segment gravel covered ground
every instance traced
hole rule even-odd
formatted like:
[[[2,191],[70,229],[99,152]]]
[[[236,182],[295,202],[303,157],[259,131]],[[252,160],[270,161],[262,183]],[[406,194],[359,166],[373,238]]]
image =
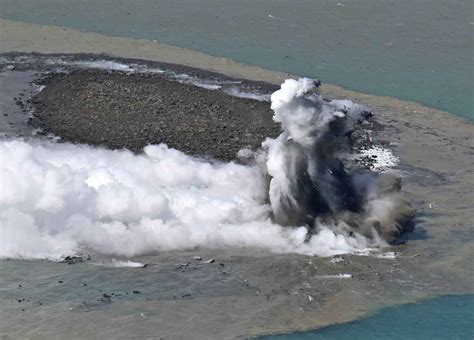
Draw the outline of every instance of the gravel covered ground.
[[[52,73],[39,83],[47,86],[33,100],[38,125],[46,132],[61,136],[63,140],[96,145],[104,145],[114,149],[127,148],[133,151],[139,151],[148,144],[162,143],[190,154],[226,160],[234,159],[237,152],[244,147],[256,148],[268,137],[276,137],[280,132],[279,125],[273,122],[269,103],[231,96],[224,93],[165,79],[160,75],[146,74],[129,74],[121,72],[79,70],[68,74]]]

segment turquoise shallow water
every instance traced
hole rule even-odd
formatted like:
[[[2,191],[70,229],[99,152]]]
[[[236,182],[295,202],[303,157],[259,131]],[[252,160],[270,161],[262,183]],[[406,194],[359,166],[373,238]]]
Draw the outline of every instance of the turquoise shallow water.
[[[324,339],[352,340],[359,339],[363,340],[396,339],[474,339],[474,295],[461,295],[459,296],[446,296],[413,304],[403,305],[384,309],[370,317],[349,323],[337,325],[314,331],[280,335],[259,337],[258,340],[295,340]]]
[[[87,0],[66,1],[60,0],[0,0],[0,17],[13,20],[59,25],[111,35],[151,39],[216,55],[228,57],[244,63],[306,76],[317,77],[326,82],[377,95],[387,95],[415,101],[474,119],[473,70],[473,42],[474,30],[473,5],[472,1],[408,0],[311,1],[307,0],[238,0],[172,0],[103,0],[99,1]]]
[[[473,100],[473,4],[469,1],[413,0],[306,1],[294,0],[200,0],[198,4],[195,0],[133,0],[74,0],[0,0],[0,18],[45,24],[61,25],[109,35],[151,39],[220,56],[225,56],[241,62],[296,74],[318,77],[324,81],[364,92],[408,99],[474,119]],[[461,296],[447,296],[414,304],[385,309],[365,319],[316,331],[264,337],[262,339],[473,339],[474,295]]]

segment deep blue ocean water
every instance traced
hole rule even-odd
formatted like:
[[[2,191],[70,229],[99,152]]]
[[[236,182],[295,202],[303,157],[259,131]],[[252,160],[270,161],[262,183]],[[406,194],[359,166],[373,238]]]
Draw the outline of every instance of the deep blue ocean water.
[[[64,26],[116,36],[143,38],[201,51],[212,55],[228,57],[243,63],[305,76],[320,78],[323,82],[335,84],[363,92],[411,100],[463,116],[474,119],[473,68],[474,2],[457,0],[360,0],[356,1],[338,0],[176,0],[172,1],[160,0],[77,0],[73,1],[55,0],[0,0],[0,18],[52,25]]]
[[[439,339],[474,339],[474,295],[450,295],[416,303],[386,308],[367,318],[343,324],[327,327],[319,330],[280,335],[258,337],[258,340],[307,340],[314,339],[327,340],[331,339],[346,340],[373,340],[428,339],[432,340]]]

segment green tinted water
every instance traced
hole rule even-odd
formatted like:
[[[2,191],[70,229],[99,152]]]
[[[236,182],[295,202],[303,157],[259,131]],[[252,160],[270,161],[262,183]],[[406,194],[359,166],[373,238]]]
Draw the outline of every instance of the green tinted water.
[[[415,101],[474,119],[473,72],[473,47],[474,25],[472,1],[410,0],[361,0],[357,1],[335,0],[331,1],[293,0],[177,0],[173,1],[157,0],[103,0],[99,1],[87,0],[66,1],[60,0],[0,0],[0,18],[44,24],[59,25],[116,36],[145,38],[205,52],[212,55],[223,56],[245,63],[276,70],[319,78],[326,82],[377,95],[387,95]]]
[[[446,296],[413,304],[409,304],[385,309],[368,318],[344,324],[328,327],[320,330],[282,335],[260,337],[259,340],[296,340],[323,339],[354,340],[359,339],[363,340],[396,339],[474,339],[474,295],[462,295],[460,296]]]

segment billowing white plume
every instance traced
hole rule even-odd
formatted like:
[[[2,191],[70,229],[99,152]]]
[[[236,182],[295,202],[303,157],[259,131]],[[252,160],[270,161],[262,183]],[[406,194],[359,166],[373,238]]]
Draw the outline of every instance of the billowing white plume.
[[[393,243],[403,232],[411,230],[414,211],[399,192],[399,181],[388,175],[383,176],[363,171],[351,174],[346,171],[340,155],[349,148],[351,141],[349,137],[357,124],[367,118],[370,114],[364,107],[347,100],[326,101],[313,91],[320,83],[304,77],[298,80],[289,79],[282,84],[281,89],[272,94],[272,102],[271,107],[274,112],[274,120],[281,123],[283,132],[276,140],[269,139],[263,144],[267,151],[267,171],[272,178],[270,184],[269,197],[276,222],[283,225],[306,225],[318,228],[318,223],[322,223],[361,234],[374,239],[380,237]]]
[[[326,255],[356,251],[371,245],[363,239],[347,239],[326,229],[307,243],[308,233],[305,227],[285,228],[269,220],[270,207],[265,203],[266,191],[265,176],[257,166],[245,166],[234,163],[211,163],[194,158],[162,145],[146,147],[143,155],[135,155],[128,151],[114,151],[68,144],[29,142],[14,140],[0,142],[0,257],[57,259],[62,256],[89,251],[126,256],[172,249],[203,247],[257,247],[277,252],[295,252],[307,254]]]
[[[309,79],[287,80],[280,90],[272,95],[272,107],[276,120],[282,123],[283,133],[278,138],[264,142],[266,166],[211,162],[188,156],[165,145],[147,146],[140,156],[125,150],[114,151],[86,146],[31,140],[0,140],[0,257],[58,259],[67,255],[91,252],[129,256],[166,250],[199,247],[257,247],[276,252],[291,252],[323,256],[358,251],[384,243],[371,231],[375,230],[386,239],[399,225],[401,207],[405,207],[390,182],[372,174],[348,175],[337,157],[337,152],[354,124],[364,116],[364,109],[348,101],[325,102],[317,95],[311,93],[317,83]],[[272,177],[268,193],[268,174]]]

